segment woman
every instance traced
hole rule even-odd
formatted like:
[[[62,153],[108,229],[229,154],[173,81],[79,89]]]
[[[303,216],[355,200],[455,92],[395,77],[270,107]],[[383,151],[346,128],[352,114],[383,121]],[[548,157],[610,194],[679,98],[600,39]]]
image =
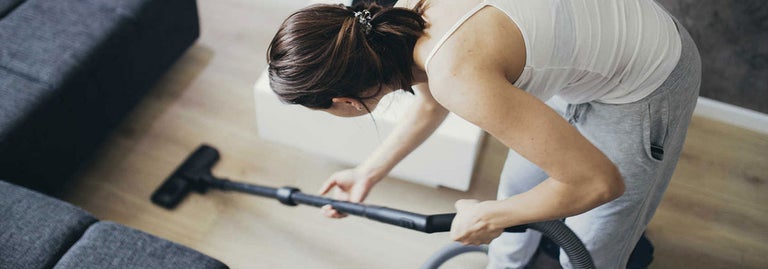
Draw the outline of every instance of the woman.
[[[392,133],[372,155],[356,168],[335,173],[322,185],[321,194],[336,188],[336,198],[362,202],[375,184],[435,130],[450,111],[480,127],[510,148],[496,201],[459,200],[456,204],[457,214],[451,230],[452,239],[469,245],[491,243],[489,268],[523,268],[533,254],[540,236],[534,232],[501,235],[503,228],[533,222],[566,218],[566,223],[584,241],[598,268],[625,268],[629,254],[654,213],[675,168],[698,93],[701,67],[697,50],[685,29],[652,0],[599,1],[595,0],[461,0],[399,1],[394,9],[368,4],[347,7],[342,5],[314,5],[298,11],[285,20],[269,47],[268,58],[271,87],[283,101],[345,117],[364,115],[374,109],[382,96],[400,89],[416,94],[417,100]],[[556,95],[569,103],[565,119],[543,102]],[[322,211],[333,219],[344,216],[329,206]],[[566,255],[560,255],[563,267],[570,268]]]

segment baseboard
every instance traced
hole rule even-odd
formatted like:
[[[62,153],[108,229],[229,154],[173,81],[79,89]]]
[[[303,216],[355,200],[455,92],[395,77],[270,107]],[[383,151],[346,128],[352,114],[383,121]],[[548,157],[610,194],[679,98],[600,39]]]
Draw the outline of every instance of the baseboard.
[[[768,134],[768,114],[761,113],[756,111],[736,106],[704,97],[699,97],[696,107],[694,111],[694,115],[703,117],[727,123],[735,126],[765,134]]]

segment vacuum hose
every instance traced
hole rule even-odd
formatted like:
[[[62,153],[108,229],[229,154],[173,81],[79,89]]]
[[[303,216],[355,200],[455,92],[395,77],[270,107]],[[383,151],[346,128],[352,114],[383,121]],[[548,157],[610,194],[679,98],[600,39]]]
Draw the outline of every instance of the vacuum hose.
[[[575,268],[595,268],[590,255],[582,243],[574,233],[561,221],[547,221],[528,224],[526,227],[540,232],[545,236],[561,247],[569,258],[571,264]],[[488,253],[488,246],[482,246],[462,245],[456,241],[435,253],[422,265],[421,269],[436,269],[449,260],[454,257],[466,253],[477,252]]]
[[[595,267],[589,253],[583,244],[573,231],[560,221],[546,221],[544,222],[540,222],[528,224],[529,228],[538,231],[562,248],[568,257],[571,264],[576,268],[593,268]]]

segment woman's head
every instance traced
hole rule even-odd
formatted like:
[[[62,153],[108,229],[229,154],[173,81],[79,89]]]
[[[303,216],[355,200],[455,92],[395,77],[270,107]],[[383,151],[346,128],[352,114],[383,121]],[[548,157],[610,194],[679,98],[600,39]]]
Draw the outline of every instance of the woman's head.
[[[413,48],[417,39],[422,35],[426,23],[421,16],[421,1],[414,10],[399,8],[390,8],[371,3],[360,4],[350,7],[339,5],[313,5],[298,11],[287,18],[283,23],[271,43],[268,52],[270,86],[282,101],[315,109],[329,109],[335,101],[352,100],[359,102],[368,110],[365,101],[377,97],[385,90],[403,89],[412,92],[413,76]]]

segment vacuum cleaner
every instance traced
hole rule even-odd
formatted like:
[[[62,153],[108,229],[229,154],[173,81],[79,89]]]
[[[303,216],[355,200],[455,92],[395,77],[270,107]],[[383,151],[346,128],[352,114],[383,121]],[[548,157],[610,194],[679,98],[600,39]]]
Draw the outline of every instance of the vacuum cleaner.
[[[285,187],[275,188],[233,181],[216,177],[212,174],[211,170],[220,157],[219,152],[213,147],[203,144],[196,149],[159,187],[151,196],[151,202],[166,209],[173,209],[192,191],[204,194],[210,189],[240,192],[277,200],[281,203],[288,206],[307,205],[317,207],[330,205],[337,211],[416,231],[427,233],[449,232],[455,213],[431,215],[426,215],[380,206],[343,201],[302,193],[299,189],[292,187]],[[505,228],[505,232],[523,232],[527,229],[537,230],[563,249],[574,268],[583,269],[594,269],[594,265],[590,255],[578,237],[561,221],[546,221]],[[422,266],[423,269],[436,268],[452,257],[463,253],[477,251],[487,251],[485,247],[471,246],[464,246],[457,243],[449,246],[431,257],[427,263]]]

